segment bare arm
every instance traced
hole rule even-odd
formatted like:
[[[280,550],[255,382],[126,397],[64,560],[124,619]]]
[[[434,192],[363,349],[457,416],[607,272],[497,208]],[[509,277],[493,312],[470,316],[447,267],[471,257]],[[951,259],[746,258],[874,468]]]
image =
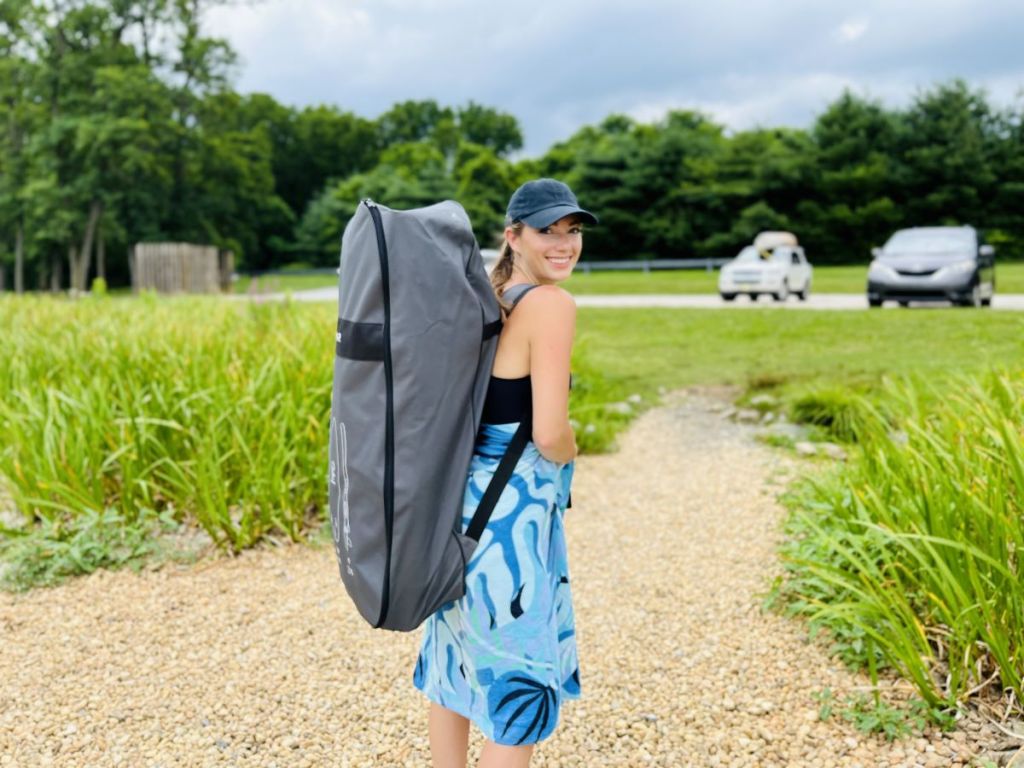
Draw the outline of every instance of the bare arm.
[[[571,295],[556,286],[542,286],[524,297],[519,312],[526,310],[528,331],[533,408],[533,440],[543,457],[557,463],[565,463],[575,458],[577,451],[574,432],[568,420],[568,408],[571,353],[575,329],[576,307]]]

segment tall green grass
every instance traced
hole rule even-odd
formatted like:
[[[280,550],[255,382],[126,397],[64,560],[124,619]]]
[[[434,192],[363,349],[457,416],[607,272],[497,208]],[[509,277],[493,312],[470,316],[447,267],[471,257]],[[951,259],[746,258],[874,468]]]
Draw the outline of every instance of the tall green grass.
[[[0,302],[0,481],[27,527],[0,524],[0,539],[39,533],[52,541],[80,541],[81,546],[60,548],[80,571],[107,563],[102,552],[117,526],[151,527],[156,517],[200,526],[222,548],[239,551],[274,533],[297,541],[322,521],[335,320],[332,306],[283,302],[257,303],[210,298],[164,299],[150,298],[68,301],[46,298],[5,299]],[[609,384],[600,371],[587,363],[582,347],[574,362],[576,381],[571,408],[580,411],[579,445],[584,452],[605,450],[628,419],[632,407],[613,407],[626,393]],[[40,557],[58,557],[49,545],[32,549]]]
[[[218,544],[236,549],[248,546],[272,530],[298,539],[307,515],[316,510],[322,494],[324,423],[330,400],[330,322],[288,303],[252,304],[213,300],[68,302],[42,299],[4,302],[0,327],[5,343],[0,351],[0,430],[4,436],[0,466],[18,510],[32,520],[43,518],[56,527],[78,513],[113,509],[129,523],[143,510],[171,509],[198,522]]]
[[[1010,695],[1018,711],[1024,698],[1024,586],[1020,561],[1024,539],[1024,375],[1002,372],[948,380],[939,385],[910,377],[892,381],[873,400],[860,397],[853,426],[857,446],[848,463],[821,477],[806,479],[789,494],[788,542],[783,550],[788,572],[777,593],[791,609],[832,632],[838,651],[850,662],[868,666],[889,665],[915,684],[923,698],[932,706],[955,707],[973,696]]]

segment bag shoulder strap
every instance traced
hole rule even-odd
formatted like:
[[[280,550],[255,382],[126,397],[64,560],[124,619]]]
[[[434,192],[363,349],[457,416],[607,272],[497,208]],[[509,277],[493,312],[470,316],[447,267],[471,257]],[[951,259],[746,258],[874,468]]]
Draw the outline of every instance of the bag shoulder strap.
[[[539,286],[536,284],[518,284],[508,288],[503,292],[502,297],[507,301],[511,300],[511,305],[509,309],[509,314],[526,294]]]
[[[532,403],[528,404],[516,430],[478,505],[465,535],[478,542],[500,497],[525,449],[527,443],[532,436]],[[538,286],[534,284],[518,284],[506,290],[502,297],[507,300],[511,299],[510,313],[526,294]]]
[[[478,542],[500,497],[525,449],[532,432],[532,408],[528,406],[517,429],[485,491],[475,512],[465,535]]]
[[[508,315],[523,297],[531,290],[538,286],[533,284],[519,284],[511,287],[503,293],[503,298],[507,299],[511,297],[512,303],[508,311]],[[504,320],[500,317],[492,322],[484,325],[482,337],[482,341],[486,341],[500,334]]]

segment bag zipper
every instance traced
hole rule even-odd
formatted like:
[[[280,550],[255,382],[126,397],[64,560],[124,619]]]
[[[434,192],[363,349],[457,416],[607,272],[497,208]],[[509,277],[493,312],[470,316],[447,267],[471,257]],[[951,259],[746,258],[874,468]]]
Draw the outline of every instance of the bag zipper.
[[[379,628],[384,624],[389,608],[390,574],[392,553],[394,506],[394,428],[393,375],[390,330],[391,311],[388,254],[381,214],[377,206],[371,199],[367,198],[362,201],[369,211],[374,225],[377,241],[382,284],[384,315],[383,333],[384,347],[384,365],[386,390],[385,439],[385,459],[383,492],[386,540],[386,561],[381,602],[381,611],[374,628]]]

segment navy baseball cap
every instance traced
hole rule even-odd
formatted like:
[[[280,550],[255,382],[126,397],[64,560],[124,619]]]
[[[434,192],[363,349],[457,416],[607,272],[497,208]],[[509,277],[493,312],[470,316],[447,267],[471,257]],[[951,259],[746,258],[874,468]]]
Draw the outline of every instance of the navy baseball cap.
[[[598,224],[598,218],[593,214],[581,208],[571,189],[565,183],[549,178],[541,178],[524,183],[513,193],[508,205],[506,219],[508,223],[521,221],[533,228],[540,229],[547,227],[566,216],[575,214],[587,224]]]

